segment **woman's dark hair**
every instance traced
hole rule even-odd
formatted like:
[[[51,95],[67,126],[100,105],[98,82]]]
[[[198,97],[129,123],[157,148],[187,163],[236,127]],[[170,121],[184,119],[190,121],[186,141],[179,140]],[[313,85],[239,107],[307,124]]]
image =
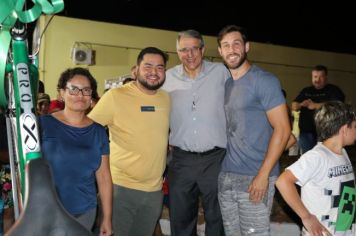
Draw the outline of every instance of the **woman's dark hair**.
[[[64,71],[60,76],[57,86],[57,90],[64,89],[66,88],[68,81],[70,81],[73,77],[77,75],[81,75],[87,77],[89,81],[92,92],[93,90],[92,96],[96,94],[97,94],[97,83],[95,79],[87,69],[79,67],[75,67],[77,68],[70,68]]]

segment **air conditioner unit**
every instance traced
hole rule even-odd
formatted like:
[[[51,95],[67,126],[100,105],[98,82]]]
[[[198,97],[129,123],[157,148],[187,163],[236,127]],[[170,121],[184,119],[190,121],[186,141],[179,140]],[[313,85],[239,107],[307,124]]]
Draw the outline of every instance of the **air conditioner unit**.
[[[89,48],[82,48],[74,47],[72,51],[73,51],[72,57],[73,63],[78,64],[82,64],[91,65],[95,64],[95,51]]]

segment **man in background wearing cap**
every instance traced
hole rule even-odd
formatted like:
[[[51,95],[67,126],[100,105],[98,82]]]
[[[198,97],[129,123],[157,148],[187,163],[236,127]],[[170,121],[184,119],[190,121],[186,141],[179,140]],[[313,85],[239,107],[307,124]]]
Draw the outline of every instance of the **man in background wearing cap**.
[[[38,95],[37,102],[37,115],[39,116],[47,114],[49,114],[50,96],[47,94],[43,93],[39,93]]]

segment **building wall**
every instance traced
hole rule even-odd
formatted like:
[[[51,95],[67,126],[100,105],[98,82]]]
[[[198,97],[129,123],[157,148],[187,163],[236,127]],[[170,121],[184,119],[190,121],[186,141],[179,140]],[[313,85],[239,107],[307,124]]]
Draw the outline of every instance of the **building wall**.
[[[56,95],[56,86],[60,73],[67,68],[76,66],[72,59],[72,53],[73,47],[88,48],[95,50],[95,65],[79,65],[90,70],[98,82],[98,93],[103,94],[105,80],[110,79],[130,73],[130,68],[135,64],[137,55],[141,49],[151,45],[157,47],[170,54],[167,69],[179,63],[176,51],[176,41],[177,32],[116,24],[77,19],[56,16],[50,21],[50,16],[42,16],[39,23],[42,32],[47,23],[51,21],[42,39],[40,55],[40,79],[44,82],[46,90],[53,99]],[[248,55],[250,61],[275,74],[280,79],[282,86],[287,92],[287,97],[289,104],[302,88],[311,84],[311,69],[317,64],[326,65],[329,69],[329,82],[338,85],[345,92],[347,101],[356,104],[356,95],[354,91],[356,86],[356,55],[351,55],[301,49],[251,42],[250,51]],[[221,61],[217,48],[216,37],[204,36],[206,47],[206,59],[214,61]]]

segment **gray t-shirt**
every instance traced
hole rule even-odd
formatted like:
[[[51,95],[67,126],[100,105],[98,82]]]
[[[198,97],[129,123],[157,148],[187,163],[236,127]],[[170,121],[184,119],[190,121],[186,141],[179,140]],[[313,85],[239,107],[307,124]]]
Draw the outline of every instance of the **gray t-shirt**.
[[[182,65],[175,66],[167,71],[166,76],[166,81],[162,88],[169,93],[171,99],[170,132],[170,145],[176,146],[184,150],[195,152],[203,152],[218,147],[226,148],[226,122],[224,110],[224,85],[226,80],[230,77],[230,73],[223,64],[203,61],[202,69],[196,79],[190,79],[185,73]]]
[[[227,153],[222,165],[222,171],[227,172],[231,172],[243,175],[255,176],[260,168],[265,156],[273,130],[268,120],[266,112],[279,105],[285,103],[285,99],[282,93],[279,80],[273,75],[265,71],[258,67],[253,65],[245,75],[238,80],[228,79],[225,85],[225,108],[227,123],[227,134],[228,140]],[[271,176],[278,176],[278,163],[271,172]]]

